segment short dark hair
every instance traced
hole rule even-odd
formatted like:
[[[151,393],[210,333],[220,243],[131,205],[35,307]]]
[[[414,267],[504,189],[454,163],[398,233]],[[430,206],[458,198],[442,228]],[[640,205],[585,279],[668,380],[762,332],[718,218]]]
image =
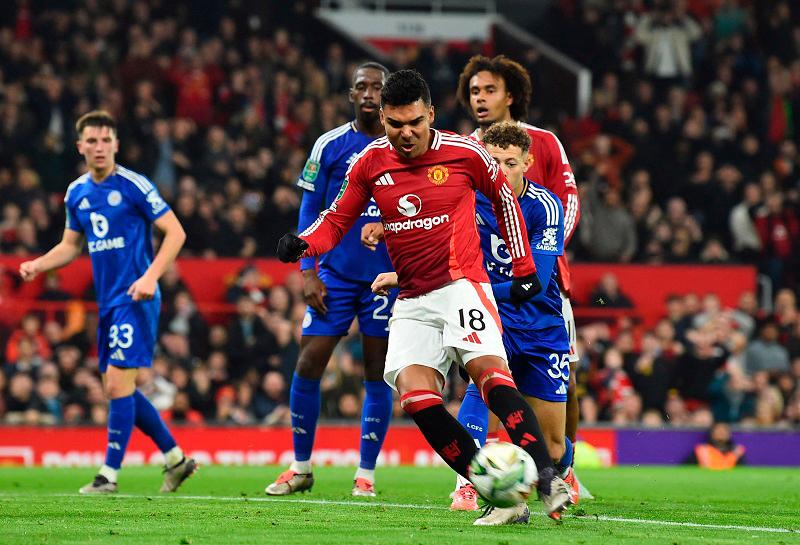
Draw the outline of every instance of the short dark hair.
[[[492,124],[485,132],[482,139],[483,145],[491,145],[506,149],[510,146],[517,146],[526,156],[531,144],[531,139],[527,131],[514,122],[501,122]]]
[[[382,72],[385,78],[388,78],[391,72],[387,67],[382,64],[375,61],[368,61],[358,65],[353,72],[351,80],[353,84],[355,81],[356,75],[359,70],[364,69],[373,69]]]
[[[459,77],[457,96],[460,103],[467,111],[471,111],[470,104],[470,93],[469,82],[478,72],[487,71],[504,79],[506,89],[514,100],[509,108],[512,119],[522,121],[527,119],[529,105],[532,93],[532,84],[527,70],[520,64],[503,55],[496,56],[491,59],[485,56],[477,55],[472,57],[464,68]]]
[[[431,104],[431,97],[428,85],[417,70],[405,69],[393,73],[389,76],[381,92],[381,108],[385,105],[398,106],[407,105],[421,99],[428,108]]]
[[[89,127],[109,127],[116,135],[117,129],[117,125],[115,120],[109,112],[104,110],[93,110],[81,116],[77,121],[75,126],[78,137],[80,137],[84,128]]]

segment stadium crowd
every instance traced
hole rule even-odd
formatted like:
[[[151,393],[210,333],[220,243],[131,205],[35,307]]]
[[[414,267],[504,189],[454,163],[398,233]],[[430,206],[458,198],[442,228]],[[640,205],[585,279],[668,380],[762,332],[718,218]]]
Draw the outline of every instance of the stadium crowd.
[[[582,325],[579,380],[583,420],[623,424],[708,426],[712,420],[761,425],[800,426],[800,321],[797,310],[800,170],[800,10],[787,3],[629,2],[556,2],[549,27],[570,29],[546,38],[594,71],[591,111],[581,119],[564,116],[554,129],[567,147],[582,197],[582,221],[570,250],[576,260],[654,263],[749,263],[771,279],[776,295],[771,311],[759,309],[755,293],[744,294],[736,309],[724,309],[714,295],[674,297],[665,302],[665,318],[650,331],[627,319]],[[345,95],[354,61],[337,42],[318,52],[297,31],[312,23],[305,3],[242,2],[233,7],[216,6],[198,15],[184,2],[94,0],[69,9],[41,8],[36,1],[5,4],[0,10],[0,252],[20,255],[39,254],[59,240],[64,222],[62,196],[68,182],[80,175],[80,157],[74,152],[74,118],[95,106],[110,110],[120,122],[120,163],[147,174],[170,202],[188,233],[184,254],[209,258],[272,256],[278,236],[296,226],[300,195],[294,184],[315,137],[349,120],[351,109]],[[227,321],[210,323],[199,313],[176,268],[162,280],[164,310],[159,330],[159,353],[141,388],[170,421],[288,424],[288,383],[296,360],[303,313],[301,278],[293,275],[284,286],[263,287],[257,271],[247,267],[227,295],[237,312]],[[71,302],[54,320],[32,314],[0,334],[6,342],[0,384],[0,420],[7,422],[104,423],[106,407],[94,360],[96,315]],[[453,96],[458,74],[470,52],[449,50],[443,43],[396,50],[393,67],[416,66],[432,85],[439,127],[469,133],[473,126]],[[330,418],[358,418],[362,396],[360,346],[352,336],[338,348],[323,380],[323,414]],[[610,277],[598,287],[597,297],[625,308],[625,292]],[[520,55],[539,89],[537,51]],[[67,301],[52,274],[42,299]],[[16,281],[8,270],[0,278],[0,294],[12,297]],[[463,386],[454,379],[450,394],[455,411]],[[540,124],[544,116],[535,99],[530,122]]]

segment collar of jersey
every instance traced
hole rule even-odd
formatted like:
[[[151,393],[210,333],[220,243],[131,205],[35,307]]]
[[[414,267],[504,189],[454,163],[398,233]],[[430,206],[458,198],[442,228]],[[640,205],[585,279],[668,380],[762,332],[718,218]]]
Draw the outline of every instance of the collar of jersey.
[[[91,172],[89,172],[89,179],[95,187],[99,187],[108,181],[113,176],[117,174],[117,164],[115,164],[113,169],[103,181],[99,182],[95,181],[93,177]]]

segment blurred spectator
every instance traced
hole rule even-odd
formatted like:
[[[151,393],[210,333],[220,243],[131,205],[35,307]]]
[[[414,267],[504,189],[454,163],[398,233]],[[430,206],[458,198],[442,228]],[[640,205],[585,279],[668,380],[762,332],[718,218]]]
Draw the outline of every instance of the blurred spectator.
[[[782,193],[774,193],[767,196],[765,207],[756,213],[755,226],[760,238],[762,249],[762,269],[770,278],[774,286],[791,285],[796,280],[794,274],[794,267],[797,257],[798,240],[800,240],[800,220],[794,210],[784,204],[784,199]]]
[[[5,421],[10,424],[38,424],[40,420],[41,414],[44,408],[35,391],[35,384],[30,374],[22,372],[19,372],[11,376],[8,387],[8,394],[6,404],[6,408]]]
[[[624,293],[620,291],[617,278],[613,273],[606,273],[602,278],[590,296],[591,306],[613,308],[633,308],[633,304],[629,298]]]
[[[730,469],[742,463],[745,452],[745,448],[741,445],[737,445],[733,442],[730,427],[724,423],[714,423],[710,430],[708,442],[695,446],[694,453],[695,458],[698,465],[703,468],[719,470],[724,469]]]
[[[270,371],[263,376],[260,389],[255,394],[253,398],[252,405],[253,414],[257,420],[268,425],[281,425],[287,423],[290,418],[286,382],[283,376],[279,373]]]
[[[653,12],[642,15],[635,29],[635,39],[644,46],[644,70],[653,77],[657,87],[663,91],[670,85],[675,83],[686,84],[691,76],[693,70],[692,63],[691,44],[701,37],[701,28],[685,11],[685,3],[663,0],[656,3]]]
[[[168,423],[191,424],[202,424],[204,421],[203,415],[198,411],[192,408],[191,405],[189,394],[180,390],[176,394],[171,408],[161,413],[163,419]]]
[[[773,372],[777,373],[781,372],[785,372],[789,370],[789,355],[787,349],[778,343],[779,335],[779,330],[777,326],[774,322],[766,322],[761,328],[759,338],[753,341],[746,350],[745,357],[745,370],[751,376],[761,371]]]
[[[41,322],[38,316],[29,313],[24,316],[20,323],[20,328],[15,330],[7,341],[5,355],[6,363],[17,365],[19,370],[29,370],[33,367],[37,366],[44,360],[51,359],[52,353],[50,346],[41,331]]]
[[[729,216],[730,230],[733,241],[733,250],[741,260],[751,262],[757,258],[762,248],[761,239],[752,218],[756,215],[757,208],[761,205],[761,187],[755,183],[748,183],[744,189],[743,200],[732,209]]]
[[[254,367],[258,368],[264,365],[268,357],[278,352],[277,342],[274,336],[267,328],[264,322],[266,311],[262,308],[258,309],[252,299],[246,295],[240,295],[237,304],[237,315],[228,328],[228,347],[227,351],[230,356],[231,367],[230,369],[232,377],[241,377],[245,372],[247,368]]]
[[[599,182],[593,181],[583,193],[582,198],[583,215],[579,228],[580,240],[593,259],[601,261],[620,262],[629,262],[635,254],[637,246],[635,225],[631,216],[624,208],[619,191],[604,184],[601,190]]]
[[[208,327],[205,320],[198,311],[188,291],[180,291],[175,294],[173,303],[169,309],[161,315],[161,325],[162,335],[171,335],[184,337],[188,339],[188,347],[190,354],[205,359],[208,355]]]

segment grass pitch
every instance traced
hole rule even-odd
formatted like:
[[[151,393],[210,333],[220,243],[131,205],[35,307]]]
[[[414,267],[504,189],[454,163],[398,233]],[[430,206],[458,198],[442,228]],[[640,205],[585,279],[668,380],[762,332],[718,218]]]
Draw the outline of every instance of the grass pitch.
[[[598,499],[581,503],[558,525],[540,513],[540,503],[531,502],[532,518],[530,525],[481,528],[471,526],[476,513],[450,513],[448,496],[455,480],[447,468],[386,468],[378,470],[378,498],[351,498],[352,468],[317,467],[314,492],[283,498],[267,498],[262,491],[282,467],[204,467],[174,495],[158,495],[161,477],[157,467],[124,468],[120,475],[120,495],[82,498],[76,490],[94,476],[92,469],[0,468],[0,543],[4,545],[69,544],[160,544],[183,545],[220,544],[467,545],[647,543],[684,544],[741,543],[800,544],[800,469],[741,468],[728,472],[713,472],[687,467],[627,467],[579,471],[579,475]]]

